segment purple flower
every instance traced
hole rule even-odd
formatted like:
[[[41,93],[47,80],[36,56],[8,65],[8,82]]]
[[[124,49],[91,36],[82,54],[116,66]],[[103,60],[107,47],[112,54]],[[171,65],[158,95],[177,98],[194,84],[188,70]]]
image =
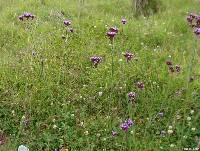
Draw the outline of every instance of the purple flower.
[[[68,26],[71,25],[71,21],[69,20],[65,20],[64,23],[64,25]]]
[[[137,87],[142,90],[143,90],[145,85],[144,84],[143,82],[137,82]]]
[[[131,60],[134,56],[132,53],[128,52],[127,51],[124,55],[127,60],[127,62]]]
[[[127,22],[127,21],[124,17],[121,21],[123,25],[124,23],[124,26]]]
[[[172,65],[172,61],[166,61],[166,63],[169,67],[170,66]]]
[[[116,27],[112,27],[108,30],[111,32],[119,33],[118,32],[118,28]]]
[[[178,65],[175,66],[176,72],[180,73],[179,72],[181,71],[181,67]]]
[[[194,31],[194,32],[196,35],[200,35],[200,28],[196,28]]]
[[[21,15],[17,18],[19,18],[19,20],[23,21],[25,17],[27,20],[31,18],[33,20],[35,17],[36,16],[31,13],[27,12],[25,12],[25,13]]]
[[[126,133],[130,127],[134,124],[132,120],[130,119],[127,120],[120,125],[121,129],[125,131]]]
[[[131,101],[135,101],[136,97],[136,93],[134,92],[129,92],[128,95],[129,100]]]
[[[125,122],[126,123],[122,123],[121,126],[120,126],[123,131],[127,132],[129,128],[129,125]]]
[[[91,62],[93,63],[94,67],[98,67],[97,66],[102,60],[102,58],[97,56],[94,56],[90,58]]]
[[[113,40],[116,34],[116,32],[114,32],[109,31],[107,32],[107,36],[108,36],[110,40]]]
[[[130,119],[129,119],[125,122],[127,123],[129,127],[133,125],[133,121]]]
[[[112,135],[113,137],[117,136],[117,132],[116,131],[112,131]]]

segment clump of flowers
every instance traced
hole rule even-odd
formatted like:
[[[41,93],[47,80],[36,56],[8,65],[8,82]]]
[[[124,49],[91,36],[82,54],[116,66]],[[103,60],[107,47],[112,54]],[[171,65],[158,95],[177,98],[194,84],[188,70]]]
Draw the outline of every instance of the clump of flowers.
[[[27,20],[32,19],[32,20],[37,17],[31,13],[27,12],[26,12],[24,13],[18,17],[20,19],[18,20],[24,21],[26,18]]]
[[[137,87],[142,90],[144,90],[145,86],[143,82],[140,81],[136,83]]]
[[[129,101],[130,101],[134,102],[136,99],[136,93],[134,92],[129,92],[128,95]]]
[[[167,65],[170,72],[173,73],[176,71],[178,73],[180,73],[181,69],[182,68],[178,65],[173,66],[173,65],[172,61],[166,61],[166,65]]]
[[[125,59],[126,57],[127,62],[133,59],[134,55],[132,53],[128,52],[127,51],[124,55]]]
[[[127,20],[124,18],[123,17],[121,21],[123,25],[127,24]]]
[[[94,56],[90,58],[91,62],[92,62],[94,67],[96,68],[101,61],[102,61],[102,57],[96,56]]]
[[[120,126],[123,131],[127,132],[128,130],[134,123],[131,119],[127,119],[129,120],[124,121]]]
[[[189,25],[193,28],[194,28],[194,32],[196,35],[200,35],[200,15],[194,14],[195,13],[190,13],[187,17],[187,21]]]

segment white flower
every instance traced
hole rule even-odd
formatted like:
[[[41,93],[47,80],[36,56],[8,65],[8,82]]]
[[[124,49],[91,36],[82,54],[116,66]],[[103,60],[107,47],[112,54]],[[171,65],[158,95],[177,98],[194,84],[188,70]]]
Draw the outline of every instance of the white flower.
[[[84,122],[81,122],[80,125],[81,126],[83,127],[84,126]]]
[[[195,131],[197,129],[193,127],[193,128],[190,129],[193,131]]]
[[[57,127],[58,126],[54,124],[53,127],[53,129],[56,129]]]
[[[29,150],[26,146],[22,145],[21,144],[18,148],[18,151],[29,151]]]
[[[190,113],[193,114],[194,112],[194,110],[191,110]]]
[[[135,132],[133,131],[129,132],[132,134]]]
[[[121,87],[119,87],[119,89],[124,89]]]
[[[172,148],[176,146],[174,144],[170,144],[170,148],[171,146]]]
[[[90,133],[87,131],[85,131],[84,134],[87,135]]]
[[[96,28],[96,26],[93,27]]]
[[[80,100],[81,99],[84,97],[80,96]]]
[[[173,130],[169,129],[168,132],[168,134],[172,134],[173,132]]]
[[[167,128],[172,129],[172,126],[170,126]]]
[[[187,120],[190,121],[191,119],[191,117],[187,117]]]
[[[99,96],[102,96],[103,92],[99,92]]]
[[[100,137],[100,133],[97,133],[97,137]]]

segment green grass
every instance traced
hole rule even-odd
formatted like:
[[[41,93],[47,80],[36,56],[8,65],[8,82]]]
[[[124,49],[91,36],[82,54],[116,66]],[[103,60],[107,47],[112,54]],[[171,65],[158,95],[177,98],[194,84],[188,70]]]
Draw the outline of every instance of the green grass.
[[[195,52],[193,56],[193,51],[198,48],[191,30],[186,23],[187,12],[199,12],[199,0],[167,0],[162,2],[163,6],[160,12],[148,18],[134,18],[130,0],[85,0],[84,5],[77,0],[25,0],[0,0],[0,121],[0,133],[6,136],[6,143],[0,146],[1,151],[15,150],[19,145],[23,144],[29,147],[31,151],[53,150],[56,146],[71,145],[72,150],[90,151],[111,150],[145,151],[149,149],[155,151],[180,151],[186,148],[198,147],[200,139],[200,101],[200,82],[199,57]],[[112,52],[109,39],[105,35],[107,30],[106,25],[110,27],[116,25],[120,31],[115,40],[115,46],[113,58],[114,65],[112,65]],[[170,74],[165,62],[170,59],[175,64],[179,64],[182,69],[180,74]],[[129,117],[135,120],[135,125],[126,133],[120,129],[120,124]],[[31,12],[37,16],[35,20],[22,22],[18,21],[18,16],[27,11]],[[71,19],[75,32],[66,35],[66,28],[63,24],[63,19]],[[95,54],[104,58],[97,68],[93,68],[89,58]],[[127,63],[122,53],[127,50],[135,54],[138,60],[133,60]],[[128,101],[127,95],[131,90],[137,93],[137,103],[133,105]],[[134,82],[143,81],[146,88],[142,91],[137,89]],[[124,26],[124,33],[120,21],[123,16],[128,20],[128,24]],[[159,111],[164,111],[164,117],[160,119],[157,115]],[[111,134],[112,130],[118,131],[118,135],[113,138]],[[170,124],[173,128],[173,134],[167,134]],[[194,81],[188,84],[188,77],[194,76]],[[29,121],[28,126],[23,125],[24,117]],[[165,137],[160,136],[160,130],[166,131]],[[178,97],[176,93],[179,89],[184,89]],[[68,36],[67,40],[62,40],[63,35]],[[112,66],[115,71],[112,77]],[[36,56],[32,56],[32,52],[36,52]],[[191,121],[187,121],[187,117],[191,117]],[[101,91],[103,96],[98,96]],[[197,128],[193,132],[192,128]],[[191,114],[191,110],[195,111]]]

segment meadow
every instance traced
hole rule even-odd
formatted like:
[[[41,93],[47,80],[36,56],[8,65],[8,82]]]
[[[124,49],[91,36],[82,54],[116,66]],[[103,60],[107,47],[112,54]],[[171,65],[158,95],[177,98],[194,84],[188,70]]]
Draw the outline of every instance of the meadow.
[[[167,151],[200,150],[200,59],[199,34],[195,34],[186,19],[190,12],[200,15],[200,0],[161,0],[161,5],[159,11],[148,16],[135,16],[132,7],[132,0],[0,0],[0,136],[0,151],[16,151],[19,145],[27,146],[30,151],[56,151],[60,150],[85,151]]]

